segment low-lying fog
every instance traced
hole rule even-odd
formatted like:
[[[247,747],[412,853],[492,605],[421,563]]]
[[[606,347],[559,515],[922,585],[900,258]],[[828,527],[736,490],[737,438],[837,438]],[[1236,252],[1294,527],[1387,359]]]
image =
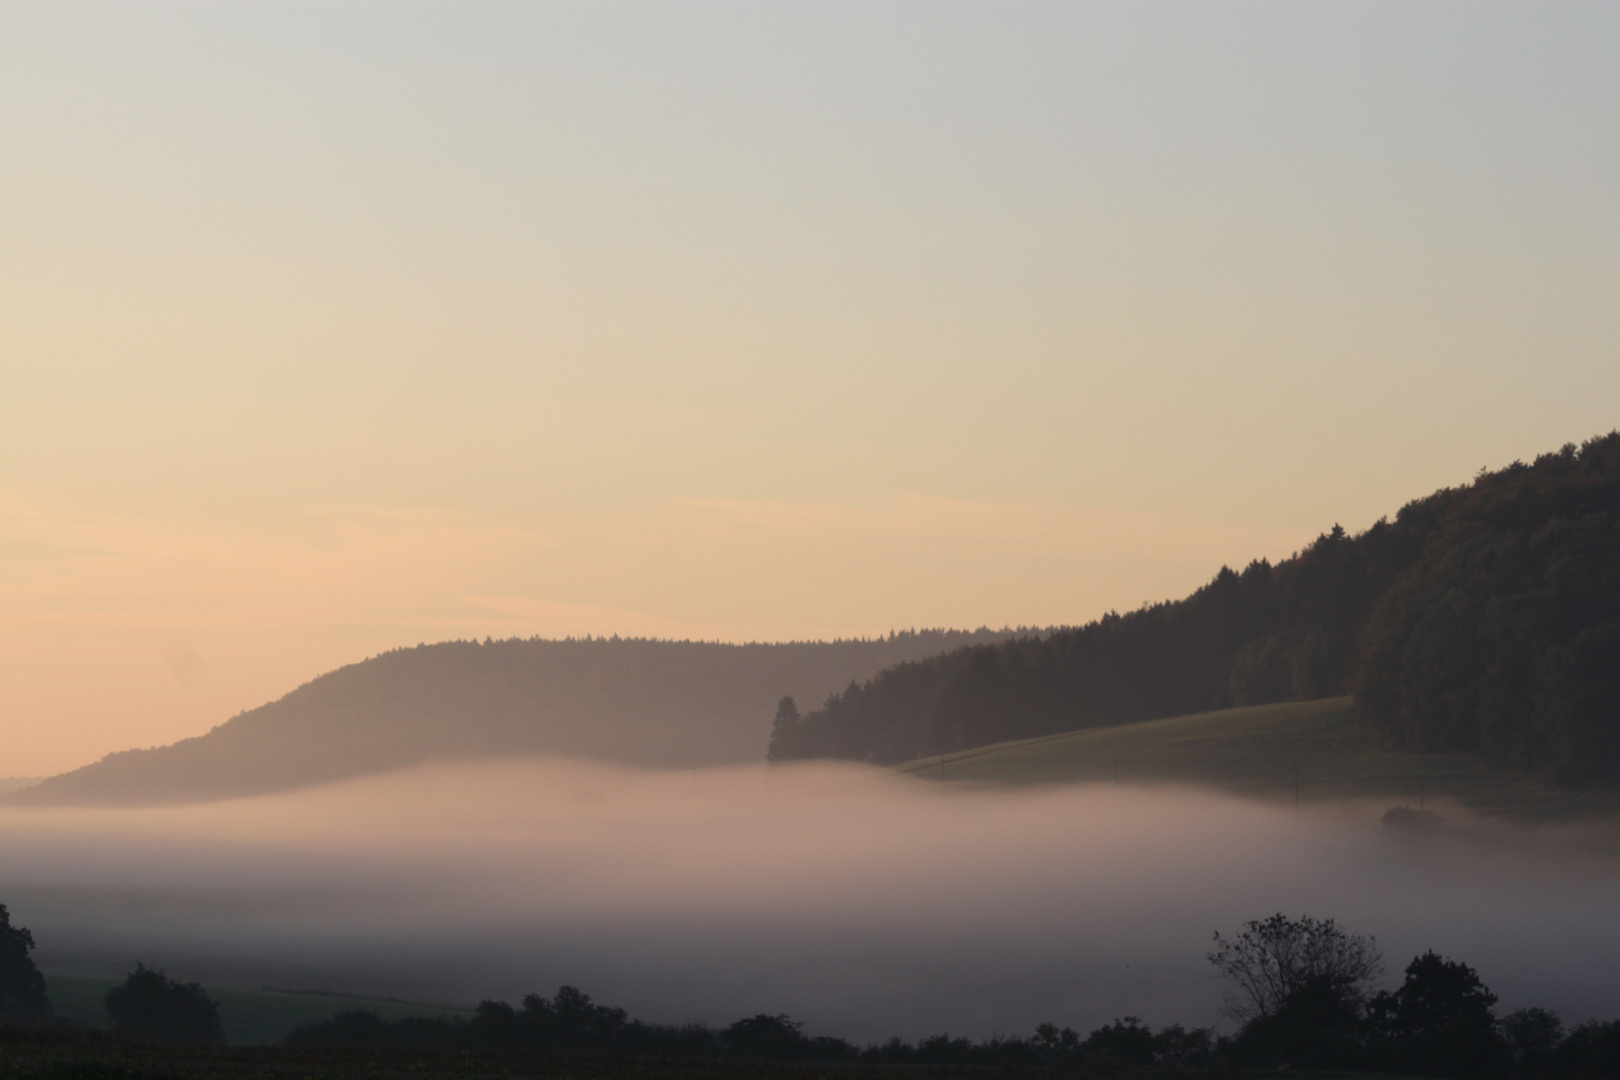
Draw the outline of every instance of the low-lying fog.
[[[645,772],[575,762],[529,761],[425,769],[271,798],[152,810],[0,809],[0,899],[38,939],[37,961],[48,971],[121,975],[137,959],[216,985],[332,989],[433,1001],[513,1000],[569,983],[644,1020],[724,1024],[752,1012],[784,1012],[808,1021],[808,1031],[870,1042],[890,1036],[1026,1034],[1043,1019],[1084,1029],[1130,1013],[1153,1023],[1217,1024],[1223,988],[1204,959],[1212,932],[1278,911],[1336,918],[1351,931],[1376,934],[1393,982],[1412,955],[1429,947],[1474,965],[1508,1008],[1541,1003],[1572,1019],[1620,1015],[1620,856],[1599,837],[1456,828],[1440,838],[1389,838],[1378,829],[1376,809],[1295,811],[1184,789],[1089,786],[1016,793],[960,790],[852,766]]]

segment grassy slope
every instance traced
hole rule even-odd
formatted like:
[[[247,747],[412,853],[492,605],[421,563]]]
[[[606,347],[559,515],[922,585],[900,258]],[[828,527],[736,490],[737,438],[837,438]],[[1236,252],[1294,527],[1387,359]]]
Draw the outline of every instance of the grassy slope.
[[[305,1023],[327,1019],[338,1012],[365,1008],[390,1021],[406,1016],[449,1016],[463,1011],[451,1008],[319,993],[296,993],[277,991],[255,991],[207,987],[208,995],[219,1003],[222,1022],[228,1042],[233,1045],[260,1045],[278,1043],[288,1032]],[[107,992],[122,980],[114,978],[47,974],[47,991],[56,1014],[95,1028],[108,1025],[103,1001]]]
[[[945,756],[944,775],[947,780],[1010,785],[1118,780],[1200,784],[1252,797],[1293,801],[1296,777],[1301,802],[1348,799],[1417,804],[1420,798],[1459,803],[1487,817],[1550,821],[1620,813],[1620,794],[1559,792],[1523,775],[1492,769],[1466,755],[1399,753],[1379,750],[1368,733],[1355,724],[1348,697],[1225,710],[1081,731],[978,748]],[[937,780],[941,761],[935,756],[896,767],[900,771]]]

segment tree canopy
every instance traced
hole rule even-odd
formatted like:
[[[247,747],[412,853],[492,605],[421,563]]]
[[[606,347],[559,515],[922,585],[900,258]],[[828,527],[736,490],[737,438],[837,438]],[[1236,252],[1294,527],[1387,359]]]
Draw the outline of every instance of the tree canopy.
[[[29,1019],[49,1014],[51,1010],[44,977],[29,954],[35,947],[34,938],[27,928],[12,925],[9,911],[5,904],[0,904],[0,1019]]]
[[[223,1042],[223,1033],[217,1005],[197,982],[183,983],[168,978],[164,972],[137,963],[136,969],[106,995],[105,1006],[116,1030],[123,1035],[149,1042],[191,1044],[215,1044]]]
[[[1620,781],[1620,541],[1620,433],[1612,433],[1418,499],[1356,536],[1336,525],[1294,556],[1275,565],[1259,558],[1240,571],[1225,567],[1192,595],[1043,636],[1025,636],[900,663],[830,696],[772,747],[773,760],[823,755],[892,764],[948,751],[1102,725],[1277,701],[1354,694],[1358,716],[1394,747],[1477,751],[1494,762],[1533,769],[1572,783]]]
[[[1620,780],[1620,449],[1614,437],[1480,477],[1458,497],[1420,557],[1378,602],[1362,635],[1356,694],[1358,713],[1394,746],[1418,750],[1466,750],[1575,783]]]
[[[1294,920],[1279,912],[1263,920],[1250,920],[1236,937],[1226,939],[1217,930],[1208,959],[1229,983],[1228,1012],[1235,1018],[1245,1020],[1277,1014],[1291,998],[1309,986],[1326,991],[1358,1007],[1384,969],[1373,937],[1346,933],[1333,919],[1319,920],[1306,915]]]

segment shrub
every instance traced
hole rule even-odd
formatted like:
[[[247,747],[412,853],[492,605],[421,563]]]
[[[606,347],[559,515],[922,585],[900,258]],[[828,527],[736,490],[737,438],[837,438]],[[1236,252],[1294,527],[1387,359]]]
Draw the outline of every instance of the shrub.
[[[198,983],[182,983],[170,979],[161,971],[138,964],[122,983],[107,993],[105,1004],[116,1031],[123,1035],[147,1042],[193,1044],[218,1044],[224,1041],[218,1007]]]

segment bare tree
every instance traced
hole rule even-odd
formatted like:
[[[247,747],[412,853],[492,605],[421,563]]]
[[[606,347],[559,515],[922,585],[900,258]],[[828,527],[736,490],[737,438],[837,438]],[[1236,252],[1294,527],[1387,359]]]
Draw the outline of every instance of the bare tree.
[[[1360,1005],[1384,970],[1374,937],[1348,934],[1331,919],[1319,920],[1306,916],[1294,921],[1279,913],[1264,920],[1247,922],[1242,933],[1230,940],[1215,932],[1215,947],[1207,956],[1231,985],[1227,1000],[1227,1014],[1239,1021],[1274,1015],[1284,1002],[1305,986],[1325,984],[1343,998]]]

